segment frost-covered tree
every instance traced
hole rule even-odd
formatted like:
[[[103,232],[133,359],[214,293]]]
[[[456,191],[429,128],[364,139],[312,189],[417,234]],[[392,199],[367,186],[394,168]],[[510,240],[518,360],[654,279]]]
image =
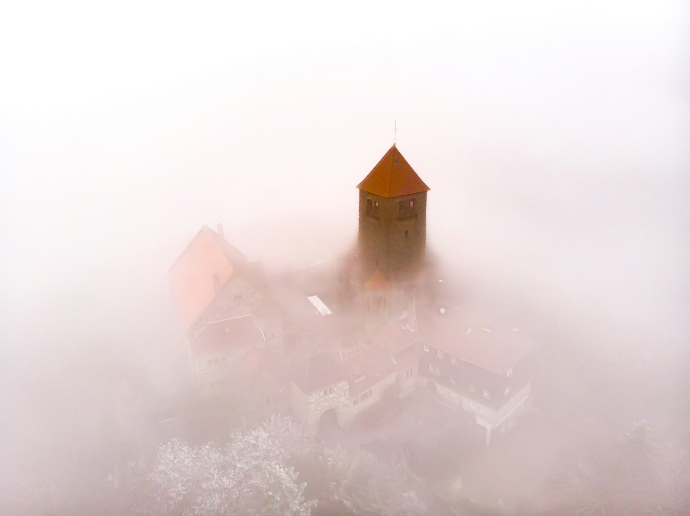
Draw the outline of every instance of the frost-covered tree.
[[[187,516],[221,516],[226,515],[309,516],[317,501],[305,501],[303,493],[307,484],[297,482],[298,473],[287,462],[293,457],[308,451],[309,442],[299,428],[287,418],[274,416],[265,423],[252,431],[234,433],[226,446],[220,448],[211,443],[196,448],[176,439],[167,442],[159,448],[154,468],[148,477],[153,487],[154,498],[150,507],[144,508],[146,512],[162,514],[181,514]]]

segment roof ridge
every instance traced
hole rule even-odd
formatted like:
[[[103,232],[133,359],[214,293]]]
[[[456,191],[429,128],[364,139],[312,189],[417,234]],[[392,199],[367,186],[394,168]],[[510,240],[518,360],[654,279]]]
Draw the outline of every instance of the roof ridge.
[[[389,150],[387,154],[389,154],[389,162],[390,162],[388,178],[388,184],[387,193],[386,197],[390,197],[390,188],[392,180],[393,158],[393,152],[392,152],[395,145],[389,149]]]
[[[205,229],[210,229],[206,224],[202,224],[202,226],[195,234],[175,260],[169,268],[170,270],[179,262],[183,255],[187,252],[194,242]]]

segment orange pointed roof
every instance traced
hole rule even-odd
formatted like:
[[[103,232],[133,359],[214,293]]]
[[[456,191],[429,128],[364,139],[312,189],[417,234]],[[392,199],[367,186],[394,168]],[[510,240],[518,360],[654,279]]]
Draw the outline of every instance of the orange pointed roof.
[[[390,282],[386,279],[384,274],[381,270],[377,269],[376,271],[366,283],[365,288],[370,291],[380,292],[389,290],[391,286]]]
[[[201,315],[216,295],[216,287],[222,287],[229,280],[235,270],[245,264],[247,260],[245,256],[224,240],[223,236],[213,231],[208,226],[204,226],[197,234],[188,245],[170,269],[169,275],[174,295],[177,301],[186,328],[188,331]]]
[[[373,169],[356,188],[384,197],[389,198],[429,191],[430,189],[422,180],[412,168],[402,155],[394,144],[385,154]]]

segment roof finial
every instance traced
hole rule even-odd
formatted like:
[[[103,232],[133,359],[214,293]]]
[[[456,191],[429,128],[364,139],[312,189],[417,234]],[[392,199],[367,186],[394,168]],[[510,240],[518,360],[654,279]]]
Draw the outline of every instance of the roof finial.
[[[394,140],[393,147],[397,146],[396,145],[397,135],[397,119],[394,123]]]

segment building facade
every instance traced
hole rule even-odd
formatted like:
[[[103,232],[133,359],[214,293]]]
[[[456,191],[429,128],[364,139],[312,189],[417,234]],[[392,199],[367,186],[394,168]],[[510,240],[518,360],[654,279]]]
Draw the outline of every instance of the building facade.
[[[483,429],[486,447],[490,444],[492,433],[509,431],[519,416],[530,406],[531,380],[533,373],[534,343],[520,333],[520,329],[506,330],[488,321],[463,313],[454,314],[446,313],[429,315],[423,319],[423,345],[419,367],[419,387],[432,390],[444,404],[463,410],[474,415],[476,423]]]

